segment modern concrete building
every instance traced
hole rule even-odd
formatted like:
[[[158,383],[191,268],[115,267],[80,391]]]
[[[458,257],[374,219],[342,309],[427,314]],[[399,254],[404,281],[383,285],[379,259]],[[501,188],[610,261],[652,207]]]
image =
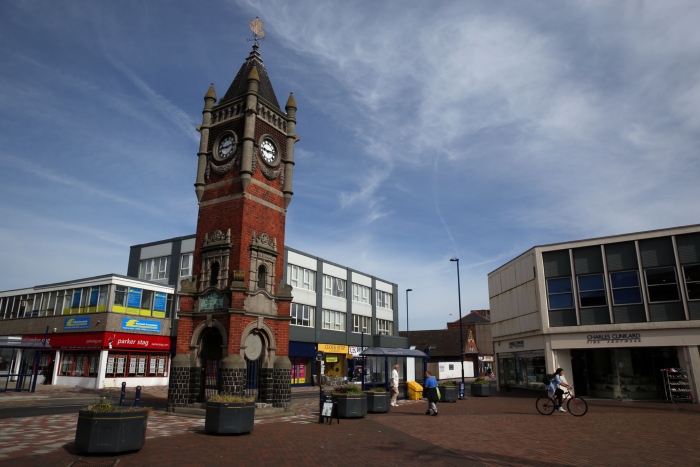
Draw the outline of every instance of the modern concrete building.
[[[561,367],[578,394],[604,398],[641,399],[663,399],[667,393],[661,369],[680,368],[686,370],[690,385],[685,391],[685,397],[693,395],[696,402],[700,377],[700,224],[682,227],[575,241],[534,247],[488,274],[492,332],[500,386],[540,388],[543,375]]]
[[[0,292],[0,336],[12,336],[22,341],[46,341],[51,349],[40,354],[33,350],[12,349],[8,346],[0,350],[0,383],[3,375],[31,373],[32,365],[37,365],[41,374],[54,384],[92,388],[119,387],[125,381],[129,387],[167,384],[170,361],[173,286],[111,274],[94,277]]]

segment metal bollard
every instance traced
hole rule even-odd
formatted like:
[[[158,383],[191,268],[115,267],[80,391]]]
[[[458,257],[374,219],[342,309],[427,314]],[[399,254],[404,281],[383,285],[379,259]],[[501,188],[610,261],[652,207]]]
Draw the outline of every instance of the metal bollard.
[[[137,386],[136,389],[135,399],[134,404],[135,407],[140,407],[141,386]]]
[[[124,398],[125,400],[126,386],[127,382],[123,382],[121,386],[121,393],[120,397],[119,406],[123,406]]]

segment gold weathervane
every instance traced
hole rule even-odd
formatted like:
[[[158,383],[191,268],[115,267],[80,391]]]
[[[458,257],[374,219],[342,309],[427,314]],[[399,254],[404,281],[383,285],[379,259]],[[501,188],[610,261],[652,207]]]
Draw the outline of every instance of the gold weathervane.
[[[262,27],[263,23],[256,17],[255,19],[249,22],[249,26],[254,35],[254,40],[257,46],[258,39],[265,40],[265,33]]]

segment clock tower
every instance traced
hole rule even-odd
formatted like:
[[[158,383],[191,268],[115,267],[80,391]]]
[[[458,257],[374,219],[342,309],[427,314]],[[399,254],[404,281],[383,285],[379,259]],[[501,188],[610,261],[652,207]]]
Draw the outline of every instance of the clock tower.
[[[296,103],[291,93],[283,111],[280,106],[260,55],[257,41],[223,97],[218,100],[213,83],[205,94],[199,146],[195,191],[199,205],[192,279],[181,282],[176,356],[172,360],[168,404],[170,410],[200,402],[217,393],[255,396],[257,401],[269,403],[276,407],[288,407],[290,402],[290,361],[288,357],[291,287],[283,282],[286,210],[291,202],[295,144],[299,139],[295,132]]]

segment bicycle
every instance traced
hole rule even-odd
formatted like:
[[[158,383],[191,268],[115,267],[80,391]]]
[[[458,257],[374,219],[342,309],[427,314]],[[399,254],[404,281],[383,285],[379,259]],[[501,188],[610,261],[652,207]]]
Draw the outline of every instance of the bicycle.
[[[574,416],[582,416],[586,414],[588,409],[588,406],[585,400],[572,394],[570,387],[564,392],[563,397],[568,397],[567,406],[568,411]],[[555,410],[557,403],[556,395],[551,396],[547,395],[537,398],[536,407],[539,413],[543,415],[551,415]]]

